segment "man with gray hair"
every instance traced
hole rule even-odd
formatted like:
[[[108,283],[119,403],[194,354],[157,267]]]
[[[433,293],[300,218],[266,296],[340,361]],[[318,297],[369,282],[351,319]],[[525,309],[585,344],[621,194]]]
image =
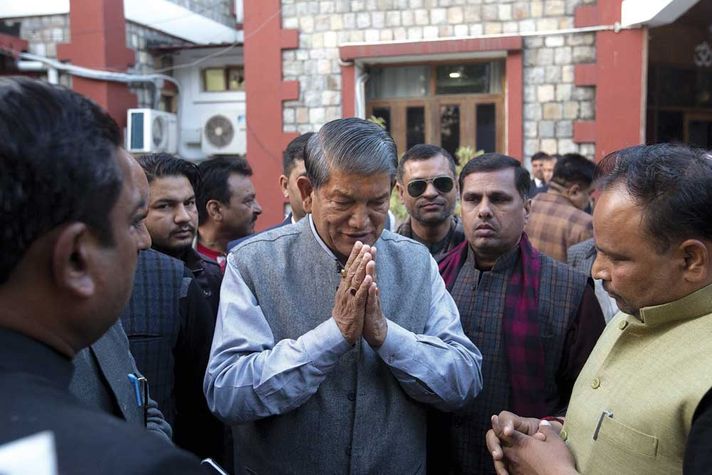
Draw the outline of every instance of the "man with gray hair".
[[[331,121],[309,140],[305,175],[297,182],[309,214],[298,223],[264,232],[239,245],[229,256],[222,292],[219,315],[204,388],[211,411],[234,426],[236,473],[417,473],[425,470],[426,403],[442,410],[455,410],[475,398],[482,386],[480,352],[464,335],[457,310],[427,249],[414,241],[383,229],[396,170],[396,145],[385,130],[367,121],[353,118]]]

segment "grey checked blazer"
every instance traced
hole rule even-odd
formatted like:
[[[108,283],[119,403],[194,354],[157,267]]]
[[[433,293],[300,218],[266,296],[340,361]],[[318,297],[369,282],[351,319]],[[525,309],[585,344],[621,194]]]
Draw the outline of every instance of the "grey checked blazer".
[[[137,403],[133,387],[128,377],[129,373],[140,374],[129,348],[129,343],[120,321],[117,321],[102,337],[89,347],[82,350],[74,359],[75,370],[70,385],[70,391],[79,399],[89,406],[121,417],[133,425],[144,426],[144,410]],[[146,426],[150,430],[157,433],[170,440],[172,436],[172,430],[154,400],[149,397]]]

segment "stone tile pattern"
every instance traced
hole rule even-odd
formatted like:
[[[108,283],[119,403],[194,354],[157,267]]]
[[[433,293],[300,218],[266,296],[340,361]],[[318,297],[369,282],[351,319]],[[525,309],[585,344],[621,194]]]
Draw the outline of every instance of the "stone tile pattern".
[[[189,45],[189,43],[158,31],[132,22],[126,21],[126,39],[127,47],[133,49],[136,55],[135,64],[127,72],[135,74],[152,74],[156,72],[167,75],[172,75],[169,69],[174,65],[170,52],[161,52],[155,48],[159,46],[172,46]],[[138,107],[153,108],[153,87],[147,84],[143,86],[138,85],[130,87],[130,91],[137,95]]]
[[[341,117],[341,83],[338,48],[342,43],[417,40],[498,34],[512,34],[573,28],[575,7],[586,4],[594,4],[593,0],[282,0],[282,27],[299,29],[300,49],[283,51],[283,79],[300,81],[300,100],[284,102],[283,115],[284,131],[301,133],[316,130],[326,122]],[[525,37],[523,50],[524,72],[524,151],[527,158],[539,150],[554,153],[578,152],[592,158],[596,150],[592,144],[577,144],[573,142],[573,121],[594,119],[595,88],[574,86],[574,65],[595,61],[595,33]]]
[[[235,17],[232,13],[233,9],[234,0],[168,0],[171,2],[186,8],[194,12],[223,24],[230,27],[235,27]]]

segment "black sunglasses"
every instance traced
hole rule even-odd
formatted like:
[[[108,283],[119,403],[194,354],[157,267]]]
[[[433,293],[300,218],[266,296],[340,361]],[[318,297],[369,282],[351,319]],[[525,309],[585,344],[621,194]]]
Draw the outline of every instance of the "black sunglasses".
[[[442,193],[448,193],[454,188],[454,181],[451,177],[445,176],[438,177],[427,179],[417,179],[410,181],[407,185],[407,189],[408,193],[411,197],[415,198],[421,195],[426,191],[428,183],[432,183],[437,190]]]

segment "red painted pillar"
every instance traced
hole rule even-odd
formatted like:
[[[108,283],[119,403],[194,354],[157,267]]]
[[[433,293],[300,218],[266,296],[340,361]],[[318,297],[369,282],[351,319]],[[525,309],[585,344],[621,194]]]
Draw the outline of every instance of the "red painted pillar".
[[[596,143],[596,161],[616,150],[644,142],[645,122],[645,100],[647,65],[647,31],[642,29],[596,32],[596,63],[576,65],[575,82],[578,86],[596,86],[595,121],[579,121],[574,124],[574,140],[578,142]],[[576,27],[610,25],[620,21],[622,0],[599,0],[598,5],[579,7],[576,11]]]
[[[27,51],[28,47],[28,41],[20,38],[8,35],[9,34],[0,33],[0,50],[12,53],[14,57],[21,52]]]
[[[58,59],[70,61],[74,65],[97,69],[123,72],[136,61],[133,50],[126,47],[126,27],[122,0],[70,0],[70,43],[61,44],[57,46]],[[127,84],[79,78],[75,76],[72,80],[72,89],[92,99],[108,111],[121,127],[126,127],[126,112],[128,108],[136,107],[137,101],[135,95],[129,92]]]
[[[521,50],[510,50],[507,55],[506,64],[506,125],[506,153],[511,156],[521,161],[524,157],[523,144],[523,63]]]
[[[297,81],[282,81],[282,49],[298,48],[298,32],[294,30],[285,30],[281,29],[280,0],[245,0],[244,5],[244,34],[245,40],[244,51],[247,137],[247,157],[254,171],[253,181],[256,189],[257,197],[263,208],[263,213],[258,222],[258,228],[263,229],[282,221],[284,200],[278,185],[278,178],[282,170],[282,153],[288,143],[299,134],[283,132],[283,101],[299,99],[299,85]]]
[[[355,97],[356,69],[353,63],[348,64],[341,66],[342,90],[341,93],[342,113],[342,117],[346,118],[355,116]]]
[[[596,43],[598,71],[597,76],[596,117],[597,140],[596,153],[599,160],[606,155],[621,148],[643,143],[645,135],[645,105],[647,58],[647,30],[643,29],[621,31],[617,33],[610,31],[597,33]],[[605,24],[611,24],[620,21],[622,0],[599,0],[601,21]]]

